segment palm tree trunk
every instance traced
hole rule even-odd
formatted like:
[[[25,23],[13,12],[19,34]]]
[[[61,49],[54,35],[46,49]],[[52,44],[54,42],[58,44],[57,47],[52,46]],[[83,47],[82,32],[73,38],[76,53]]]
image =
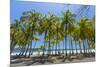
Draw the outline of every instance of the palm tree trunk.
[[[86,53],[85,50],[85,44],[83,39],[83,47],[84,55]]]
[[[30,45],[28,57],[30,57],[32,49],[32,39],[30,42]]]
[[[46,47],[46,43],[44,41],[44,44],[43,55],[45,55],[45,50],[47,49],[45,49]],[[47,30],[45,32],[44,40],[46,40]]]
[[[22,52],[20,56],[23,56],[24,55],[26,46],[24,46]]]
[[[67,57],[67,37],[66,35],[65,42],[65,53]]]
[[[20,50],[19,48],[20,52],[18,56],[20,56],[22,52],[23,47],[22,46]]]
[[[58,47],[59,45],[58,53],[60,56],[60,50],[61,52],[60,47],[60,42],[59,44]]]
[[[81,45],[79,45],[80,51],[80,53],[82,53],[82,49]]]
[[[49,47],[49,52],[48,52],[50,56],[51,49],[50,51],[50,34],[49,36],[49,44],[48,49]]]
[[[64,40],[63,42],[63,55],[64,53]]]
[[[15,42],[11,42],[10,51],[10,55],[14,49],[16,43]]]
[[[65,55],[66,53],[66,37],[65,39]]]
[[[24,47],[22,45],[21,51],[19,55],[20,57],[23,51]]]
[[[57,54],[57,41],[56,43],[56,56]]]
[[[77,50],[77,42],[75,40],[75,45],[76,55],[78,53]]]
[[[26,58],[27,54],[28,50],[29,50],[29,45],[31,44],[28,44],[26,49],[25,56]]]
[[[86,55],[88,53],[88,49],[87,48],[88,48],[87,39],[85,41],[86,47]]]
[[[88,48],[88,53],[90,54],[89,42],[89,40],[87,40]]]
[[[73,50],[73,46],[72,41],[71,39],[71,46],[72,54],[74,54]]]
[[[36,40],[33,48],[31,52],[31,56],[32,54],[33,53],[36,46],[37,40]]]

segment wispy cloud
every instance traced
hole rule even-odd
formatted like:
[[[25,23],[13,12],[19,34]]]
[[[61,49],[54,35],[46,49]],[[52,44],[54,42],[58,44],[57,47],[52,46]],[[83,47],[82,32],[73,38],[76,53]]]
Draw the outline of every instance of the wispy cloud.
[[[69,4],[67,3],[74,4],[78,4],[91,5],[95,5],[96,3],[96,1],[94,0],[15,0],[18,1],[29,1],[42,2],[49,2],[62,3],[66,3]]]

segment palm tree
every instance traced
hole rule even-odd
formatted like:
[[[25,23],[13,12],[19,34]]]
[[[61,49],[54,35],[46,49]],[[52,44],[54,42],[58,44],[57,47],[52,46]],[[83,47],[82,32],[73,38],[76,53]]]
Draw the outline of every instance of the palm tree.
[[[10,44],[11,43],[10,48],[10,52],[11,54],[15,46],[15,40],[14,36],[16,32],[16,28],[15,24],[11,24],[10,31],[10,42],[11,40]]]
[[[91,37],[93,37],[94,34],[93,23],[92,21],[86,18],[82,18],[80,21],[79,25],[80,27],[80,34],[81,32],[80,38],[81,38],[83,42],[83,46],[84,54],[86,53],[86,44],[85,43],[88,38],[91,42],[91,38],[92,39]]]
[[[72,32],[71,31],[71,36],[72,36],[75,43],[76,55],[78,53],[77,48],[78,44],[77,46],[78,42],[80,33],[80,27],[77,25],[75,25]],[[82,47],[80,46],[79,44],[80,48]],[[80,40],[79,43],[80,45]],[[81,52],[81,49],[80,50]]]
[[[35,33],[38,32],[39,25],[38,24],[41,19],[41,14],[37,12],[33,11],[26,11],[28,12],[23,12],[23,16],[21,17],[21,21],[22,21],[26,29],[27,30],[26,35],[28,35],[28,36],[30,39],[29,38],[30,42],[27,47],[28,47],[26,51],[25,55],[25,57],[28,51],[29,46],[30,46],[29,55],[27,56],[30,56],[32,51],[32,47],[33,35],[37,34]],[[26,25],[25,26],[25,24],[26,24]]]
[[[31,54],[32,55],[35,49],[37,44],[36,44],[39,39],[40,41],[40,38],[38,37],[33,37],[32,41],[33,39],[35,42],[35,43],[32,49]]]
[[[17,46],[20,52],[19,55],[20,56],[30,57],[30,55],[34,54],[34,50],[36,49],[37,41],[40,40],[40,37],[43,36],[44,41],[43,45],[40,46],[40,51],[43,50],[43,55],[41,56],[45,56],[45,50],[47,50],[47,56],[53,55],[53,50],[55,50],[55,56],[59,54],[60,55],[59,49],[60,51],[63,47],[63,54],[65,51],[66,57],[68,54],[68,47],[69,45],[73,56],[74,52],[74,44],[75,46],[76,53],[78,53],[77,50],[78,45],[81,53],[82,53],[82,49],[84,50],[84,54],[87,55],[88,51],[89,53],[93,52],[89,49],[94,49],[95,47],[95,25],[94,27],[95,18],[92,19],[84,18],[79,19],[79,20],[78,24],[76,21],[75,14],[74,14],[68,10],[64,12],[63,13],[61,17],[55,15],[51,13],[48,13],[48,15],[44,15],[40,13],[33,11],[29,11],[23,12],[23,14],[20,19],[21,20],[15,20],[15,23],[12,23],[10,29],[11,31],[10,36],[11,34],[11,53]],[[75,45],[74,43],[75,41]],[[40,53],[39,54],[40,56]]]
[[[73,14],[68,10],[63,13],[62,24],[64,24],[65,29],[64,27],[65,35],[65,44],[66,56],[67,54],[67,39],[68,41],[67,37],[69,32],[68,27],[72,26],[70,25],[73,24],[74,20],[74,18],[72,18],[76,15]],[[71,31],[71,30],[70,29],[70,31]]]
[[[56,31],[56,23],[59,22],[59,18],[54,15],[50,13],[49,14],[46,18],[47,26],[46,24],[46,29],[45,34],[46,32],[46,37],[44,37],[48,39],[48,43],[49,53],[48,51],[49,55],[51,53],[51,49],[52,43],[51,45],[52,40],[51,42],[52,38],[56,35],[54,35]]]

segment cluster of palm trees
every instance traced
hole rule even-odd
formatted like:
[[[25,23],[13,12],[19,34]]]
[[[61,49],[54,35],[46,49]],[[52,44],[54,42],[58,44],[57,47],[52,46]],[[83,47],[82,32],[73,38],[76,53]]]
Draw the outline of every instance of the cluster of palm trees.
[[[57,16],[49,12],[47,15],[43,15],[42,13],[37,12],[33,10],[34,11],[29,11],[23,12],[23,14],[20,18],[20,20],[17,20],[17,19],[13,22],[11,22],[11,24],[10,31],[11,29],[10,35],[11,47],[10,45],[11,52],[12,54],[16,47],[17,47],[20,52],[17,56],[19,56],[30,57],[34,53],[35,48],[38,52],[39,50],[43,52],[42,55],[43,56],[48,55],[46,56],[53,55],[57,55],[66,54],[66,57],[69,53],[72,54],[77,54],[79,53],[78,50],[80,50],[80,53],[84,54],[85,55],[94,53],[92,51],[92,49],[95,49],[95,16],[91,19],[90,19],[86,17],[82,17],[79,19],[76,18],[77,15],[73,14],[70,10],[67,10],[62,13],[62,16]],[[38,48],[35,47],[39,44],[36,43],[40,41],[41,35],[44,42],[45,43],[41,44]],[[70,52],[68,53],[68,50],[70,50]],[[59,51],[62,50],[62,52]],[[46,50],[47,52],[47,53],[45,52]],[[74,52],[75,50],[76,52],[76,53]]]

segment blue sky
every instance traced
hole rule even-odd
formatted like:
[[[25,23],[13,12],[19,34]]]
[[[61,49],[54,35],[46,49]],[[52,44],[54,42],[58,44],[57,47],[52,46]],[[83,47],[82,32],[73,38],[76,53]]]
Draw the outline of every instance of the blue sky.
[[[18,20],[22,14],[23,11],[32,10],[33,9],[44,14],[48,14],[46,13],[51,12],[55,14],[55,15],[59,15],[60,16],[62,11],[70,9],[68,10],[70,10],[74,13],[78,12],[79,8],[83,5],[68,5],[64,4],[52,3],[46,3],[32,2],[27,2],[21,1],[11,0],[11,20],[13,20],[17,18]],[[92,17],[95,12],[95,6],[90,6],[89,12],[87,13],[91,13],[87,15],[91,17],[90,18]]]
[[[83,5],[77,5],[73,4],[69,5],[64,4],[52,3],[47,3],[33,2],[25,2],[13,0],[11,0],[11,14],[10,12],[11,16],[10,17],[11,21],[15,21],[13,20],[18,19],[21,17],[22,13],[22,12],[32,10],[32,9],[43,14],[48,14],[48,12],[52,12],[54,14],[58,16],[61,16],[62,15],[62,11],[66,10],[70,10],[71,12],[76,13],[78,14],[79,8]],[[89,18],[92,18],[94,16],[95,12],[95,6],[93,6],[91,5],[89,10],[87,11],[89,12],[84,12],[84,15],[87,14],[86,16]],[[40,40],[37,44],[39,45],[37,46],[38,48],[39,46],[40,45],[43,44],[43,36],[41,36]],[[34,42],[33,43],[34,45]]]

